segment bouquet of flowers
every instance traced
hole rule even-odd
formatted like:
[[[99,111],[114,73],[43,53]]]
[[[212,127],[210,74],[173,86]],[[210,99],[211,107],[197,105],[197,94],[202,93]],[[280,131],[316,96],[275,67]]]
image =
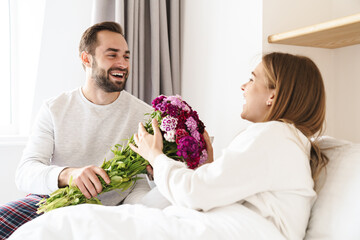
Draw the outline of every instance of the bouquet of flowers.
[[[162,134],[164,138],[164,153],[176,151],[176,156],[168,156],[174,159],[185,162],[189,168],[194,169],[206,162],[207,158],[206,144],[203,135],[205,126],[198,116],[197,112],[192,109],[179,95],[173,96],[168,96],[161,95],[153,100],[152,104],[154,111],[151,115],[151,119],[155,118],[158,120]],[[148,132],[152,133],[151,125],[151,121],[144,127]]]
[[[152,123],[151,125],[152,118],[158,121],[163,137],[163,152],[172,159],[185,162],[189,168],[194,169],[206,162],[207,158],[206,144],[203,135],[205,126],[198,116],[197,112],[192,109],[179,95],[173,96],[167,96],[161,95],[153,100],[152,105],[154,109],[152,113],[149,113],[150,117],[144,126],[147,132],[153,134]],[[99,176],[103,188],[102,193],[117,189],[124,191],[133,185],[139,179],[138,174],[145,173],[148,162],[129,147],[130,143],[135,144],[132,136],[124,147],[116,144],[112,150],[114,157],[110,160],[104,161],[101,167],[105,170],[111,180],[110,184],[106,184],[104,180]],[[98,204],[102,203],[95,197],[87,199],[76,186],[72,185],[72,179],[70,179],[69,186],[61,188],[50,194],[49,198],[45,198],[40,201],[37,213],[42,213],[50,211],[57,208],[85,203]]]

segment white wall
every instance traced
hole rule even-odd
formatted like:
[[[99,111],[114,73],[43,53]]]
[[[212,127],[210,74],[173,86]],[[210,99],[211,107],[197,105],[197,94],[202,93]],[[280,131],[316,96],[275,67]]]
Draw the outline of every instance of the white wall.
[[[335,77],[334,86],[334,108],[336,112],[334,119],[332,119],[336,126],[334,129],[334,135],[339,138],[347,139],[356,142],[360,142],[360,96],[359,92],[360,88],[360,45],[358,45],[341,48],[334,50],[334,66],[335,72],[334,79]],[[360,13],[360,1],[356,0],[333,0],[332,18],[336,18],[358,13]]]
[[[280,0],[274,0],[270,1],[263,1],[263,46],[264,52],[279,51],[308,56],[317,64],[323,76],[327,95],[327,129],[325,133],[334,137],[348,140],[356,142],[360,142],[360,107],[355,104],[360,102],[360,95],[357,93],[360,86],[360,70],[359,66],[360,58],[360,45],[346,47],[333,50],[308,47],[300,47],[287,45],[271,44],[267,43],[267,36],[276,33],[283,32],[353,14],[360,12],[360,2],[355,0],[319,0],[315,1],[309,0],[296,1]]]
[[[32,112],[36,114],[42,103],[45,99],[56,96],[62,92],[76,88],[82,85],[85,80],[85,73],[81,65],[78,50],[79,42],[82,34],[91,24],[92,0],[69,0],[55,1],[46,1],[43,33],[40,54],[37,82],[35,88],[35,94]]]
[[[181,21],[182,29],[181,44],[182,54],[181,58],[182,64],[182,95],[185,100],[198,111],[200,117],[204,122],[210,135],[215,136],[214,145],[215,155],[219,155],[222,148],[226,146],[239,131],[249,124],[240,118],[243,103],[242,98],[241,84],[248,81],[251,72],[256,65],[262,50],[262,0],[248,1],[226,0],[183,0]]]
[[[10,142],[6,144],[0,143],[0,150],[1,162],[2,168],[0,176],[0,182],[2,185],[0,195],[0,204],[3,204],[25,196],[27,194],[17,190],[14,179],[16,167],[21,156],[25,145],[24,139],[19,142],[17,138],[16,142]]]
[[[23,92],[35,90],[34,94],[30,94],[30,99],[22,99],[20,103],[26,107],[24,114],[33,115],[26,117],[29,125],[34,116],[37,112],[43,100],[57,95],[64,91],[79,87],[85,79],[85,75],[78,57],[78,45],[82,34],[91,24],[92,1],[86,0],[66,0],[58,1],[52,0],[46,2],[44,7],[45,13],[42,18],[37,17],[36,20],[42,27],[42,34],[41,47],[29,45],[26,45],[26,41],[22,41],[21,49],[26,50],[26,48],[36,48],[40,49],[40,53],[39,57],[30,54],[24,54],[24,51],[18,50],[19,61],[22,67],[18,69],[19,73],[16,74],[19,82],[28,80],[34,83],[22,89]],[[0,182],[4,185],[0,195],[0,204],[25,196],[25,194],[17,190],[14,180],[16,166],[21,158],[22,152],[25,146],[26,138],[6,138],[6,143],[0,143],[0,162],[2,169],[0,176]],[[17,36],[23,38],[31,37],[31,31],[27,31],[34,26],[21,19],[19,27],[20,31]],[[26,13],[26,8],[29,3],[25,0],[17,0],[14,6],[18,8],[17,10],[19,14],[44,14],[40,12],[35,12]],[[29,129],[29,126],[22,126],[25,135]],[[26,63],[38,69],[30,69],[26,67]],[[35,24],[34,28],[40,27]],[[29,22],[34,21],[34,19],[30,19]],[[40,2],[43,0],[36,0]]]

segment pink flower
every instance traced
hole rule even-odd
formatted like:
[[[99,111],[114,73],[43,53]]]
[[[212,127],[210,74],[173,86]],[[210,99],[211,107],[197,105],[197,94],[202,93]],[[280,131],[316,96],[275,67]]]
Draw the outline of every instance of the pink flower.
[[[191,132],[195,131],[197,128],[197,124],[193,117],[189,117],[186,121],[185,123],[188,128],[190,131]]]
[[[200,135],[200,133],[196,130],[191,132],[191,136],[192,136],[199,142],[201,140]]]
[[[204,164],[207,160],[208,156],[207,151],[204,149],[203,149],[200,157],[199,164],[200,165]]]
[[[169,96],[167,99],[168,102],[169,100],[171,104],[180,108],[182,107],[182,100],[180,96],[178,95],[174,96]]]

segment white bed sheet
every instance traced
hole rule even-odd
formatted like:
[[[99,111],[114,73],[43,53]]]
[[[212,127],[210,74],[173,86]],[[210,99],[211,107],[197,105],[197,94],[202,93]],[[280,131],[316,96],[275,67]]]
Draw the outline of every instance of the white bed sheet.
[[[162,210],[154,208],[150,208],[143,205],[126,205],[112,207],[99,205],[83,204],[83,205],[67,207],[49,212],[22,226],[9,238],[10,240],[23,239],[51,240],[92,239],[194,239],[200,240],[223,239],[285,239],[272,224],[240,204],[234,204],[229,206],[214,209],[205,213],[194,210],[181,207],[170,206]]]

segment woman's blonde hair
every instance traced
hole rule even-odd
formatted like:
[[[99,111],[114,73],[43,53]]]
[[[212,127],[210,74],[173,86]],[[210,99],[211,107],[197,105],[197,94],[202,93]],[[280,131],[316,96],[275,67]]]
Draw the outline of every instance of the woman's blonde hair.
[[[325,92],[323,80],[320,72],[318,68],[312,60],[303,56],[297,56],[289,54],[274,52],[263,56],[262,61],[269,89],[275,89],[275,94],[272,106],[264,121],[276,120],[294,124],[311,142],[311,149],[310,164],[313,178],[315,182],[318,178],[321,171],[328,162],[328,158],[321,152],[317,142],[318,137],[322,134],[324,126],[325,116]]]

